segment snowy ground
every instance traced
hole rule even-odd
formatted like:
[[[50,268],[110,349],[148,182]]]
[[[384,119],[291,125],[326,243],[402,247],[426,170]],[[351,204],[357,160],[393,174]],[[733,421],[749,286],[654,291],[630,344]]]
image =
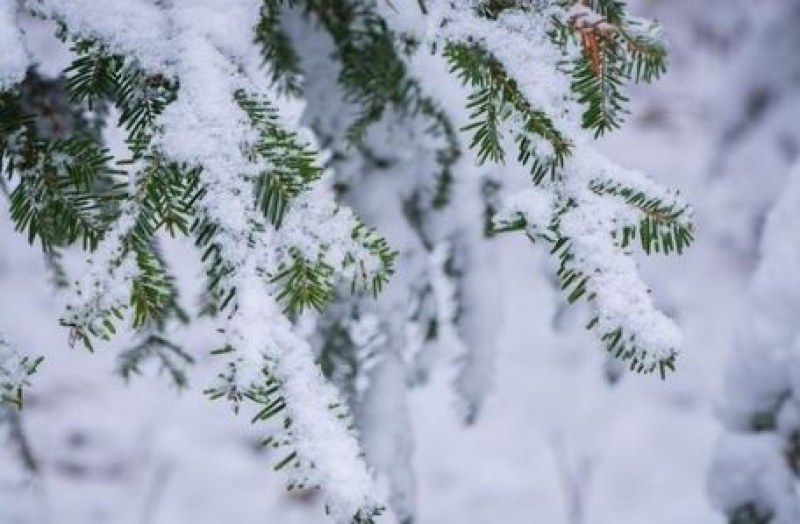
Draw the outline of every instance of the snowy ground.
[[[603,353],[583,329],[580,312],[556,310],[559,299],[542,269],[544,260],[522,239],[499,240],[497,258],[504,302],[496,385],[477,424],[464,429],[456,416],[446,368],[412,396],[411,408],[415,434],[420,524],[523,522],[578,524],[715,524],[723,521],[709,506],[705,493],[706,469],[719,428],[714,416],[714,404],[751,262],[738,258],[711,232],[723,228],[705,172],[715,123],[711,110],[720,64],[695,60],[682,66],[656,88],[636,93],[634,111],[638,117],[603,146],[625,165],[642,168],[686,191],[697,210],[697,244],[682,258],[645,260],[646,271],[663,306],[677,318],[687,338],[677,373],[665,380],[629,375],[612,387],[605,378]],[[259,435],[244,417],[235,418],[225,405],[210,404],[198,390],[175,393],[165,377],[145,376],[126,385],[113,375],[114,351],[106,346],[93,355],[67,348],[66,331],[56,326],[61,300],[43,280],[44,266],[38,251],[10,232],[4,207],[0,211],[0,314],[12,340],[48,358],[28,399],[23,419],[41,468],[40,479],[28,484],[8,473],[9,454],[0,450],[0,524],[122,524],[315,523],[324,521],[315,495],[288,496],[281,490],[279,476],[269,471],[273,460],[256,446]],[[207,333],[197,332],[190,343],[207,348]],[[197,390],[203,385],[203,356],[198,356]],[[192,280],[197,268],[186,268],[182,277]]]

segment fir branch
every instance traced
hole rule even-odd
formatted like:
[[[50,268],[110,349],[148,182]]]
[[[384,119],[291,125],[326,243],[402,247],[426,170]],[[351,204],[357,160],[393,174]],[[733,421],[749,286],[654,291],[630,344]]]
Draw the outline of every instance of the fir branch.
[[[10,211],[17,230],[27,232],[29,242],[33,243],[38,238],[44,250],[49,251],[55,246],[65,246],[80,241],[84,249],[93,250],[114,217],[113,204],[122,197],[121,186],[112,186],[107,192],[95,194],[93,190],[97,181],[119,173],[110,167],[111,158],[107,151],[93,142],[76,137],[71,139],[26,144],[21,160],[13,162],[20,177],[19,182],[10,195],[11,205]],[[32,164],[22,164],[26,161]]]
[[[581,58],[574,64],[572,90],[578,94],[578,102],[587,106],[583,116],[583,127],[594,131],[596,138],[620,126],[623,116],[629,112],[624,108],[629,99],[621,92],[624,79],[624,74],[622,67],[613,50],[605,51],[605,44],[597,44],[603,47],[603,58],[596,63],[587,50],[583,52]]]
[[[16,93],[8,92],[0,95],[0,168],[9,178],[19,177],[10,195],[12,219],[18,231],[25,231],[31,244],[38,239],[45,251],[80,241],[85,249],[93,249],[114,217],[116,203],[122,195],[121,188],[114,180],[121,172],[112,165],[112,158],[108,150],[100,145],[98,134],[91,123],[83,119],[80,110],[63,103],[65,87],[59,82],[44,82],[36,74],[29,74]]]
[[[501,143],[501,124],[517,116],[522,123],[515,131],[514,138],[517,145],[517,158],[523,164],[529,166],[534,183],[540,184],[548,174],[552,180],[557,177],[557,169],[563,166],[573,147],[569,140],[558,131],[552,121],[544,112],[533,107],[519,90],[516,81],[507,75],[502,65],[487,51],[476,44],[449,43],[445,49],[444,54],[450,65],[451,72],[456,74],[463,82],[474,88],[468,107],[474,111],[470,116],[471,122],[462,129],[473,132],[472,147],[476,147],[479,160],[503,161],[504,155]],[[551,152],[544,153],[535,146],[540,139],[549,143]]]
[[[236,360],[228,361],[227,369],[218,375],[217,384],[203,391],[211,400],[227,400],[237,414],[245,402],[249,402],[256,411],[251,420],[252,424],[272,422],[273,430],[262,441],[262,446],[274,451],[280,451],[280,457],[272,468],[276,471],[301,469],[304,459],[296,447],[296,440],[295,425],[288,402],[283,393],[284,389],[282,382],[269,363],[262,367],[258,380],[248,387],[241,387],[239,377],[240,365]],[[360,509],[351,519],[352,523],[370,524],[374,522],[374,518],[382,514],[385,508],[377,505]],[[345,406],[338,404],[330,404],[328,409],[334,417],[349,428],[353,427],[349,414]],[[304,476],[291,480],[287,486],[288,491],[322,487],[315,484],[312,478]],[[232,348],[226,347],[213,352],[217,355],[224,356],[232,353]],[[313,470],[313,464],[308,466]]]
[[[256,41],[260,46],[265,65],[269,66],[271,74],[271,80],[278,90],[292,96],[299,96],[302,92],[302,70],[299,57],[292,42],[280,26],[281,10],[286,3],[292,6],[294,1],[286,2],[282,0],[264,0],[256,30]]]
[[[675,370],[675,351],[664,357],[653,357],[638,343],[636,333],[628,331],[622,326],[603,329],[599,336],[607,352],[616,359],[626,363],[630,371],[645,374],[657,372],[663,380],[667,373]],[[550,252],[558,261],[556,273],[562,293],[566,296],[566,301],[572,304],[584,298],[592,306],[601,290],[590,291],[593,287],[591,281],[591,276],[576,266],[572,239],[561,236],[544,237],[552,246]],[[600,312],[595,309],[592,317],[586,327],[591,330],[600,328]]]
[[[660,76],[666,69],[666,50],[660,32],[660,28],[656,23],[629,18],[626,12],[624,3],[616,0],[591,0],[584,9],[577,9],[566,23],[554,18],[553,42],[565,49],[569,40],[568,35],[571,31],[579,35],[581,54],[567,69],[573,77],[572,89],[578,96],[578,102],[587,106],[583,116],[583,127],[594,131],[596,137],[619,126],[623,115],[627,113],[625,106],[629,99],[621,91],[626,82],[632,78],[636,82],[650,82]]]
[[[259,133],[259,141],[248,148],[248,156],[254,161],[258,159],[268,162],[269,168],[261,173],[255,181],[255,197],[257,206],[276,228],[280,228],[288,206],[293,199],[308,189],[322,174],[322,170],[317,164],[315,152],[301,142],[296,133],[287,131],[281,127],[276,111],[268,101],[259,99],[238,90],[235,95],[238,104],[247,114],[253,126]]]
[[[279,267],[277,273],[271,278],[271,282],[279,285],[281,292],[276,296],[277,300],[285,304],[284,313],[299,314],[309,307],[319,311],[328,303],[333,291],[333,285],[331,278],[335,271],[322,260],[310,261],[305,259],[300,253],[294,250],[292,256],[292,263],[284,267]]]
[[[73,50],[78,56],[66,70],[66,88],[72,100],[76,102],[88,101],[90,105],[105,101],[113,103],[120,110],[120,115],[118,125],[128,132],[127,143],[135,159],[145,154],[154,130],[153,126],[157,117],[175,97],[177,92],[177,82],[159,74],[147,74],[133,61],[121,55],[113,55],[98,41],[90,39],[74,38]]]
[[[649,195],[644,191],[616,182],[601,180],[593,180],[590,185],[590,189],[597,194],[618,197],[642,215],[638,228],[631,225],[625,225],[621,232],[620,247],[626,248],[638,235],[642,249],[648,255],[654,252],[668,255],[674,252],[680,254],[691,245],[694,239],[694,228],[691,218],[691,210],[688,205],[678,200],[667,201],[662,198]]]
[[[318,0],[303,0],[308,11],[314,13],[333,39],[336,46],[341,66],[338,81],[347,94],[347,100],[360,108],[360,114],[350,126],[347,132],[348,141],[355,144],[361,144],[370,126],[380,121],[388,108],[410,117],[421,115],[430,122],[428,132],[432,137],[444,139],[445,145],[437,150],[437,163],[440,169],[436,175],[437,181],[435,205],[440,208],[445,206],[449,200],[448,187],[452,168],[460,156],[460,147],[457,134],[448,116],[434,100],[425,94],[419,82],[411,77],[396,43],[398,37],[389,30],[385,22],[369,5],[347,0],[322,1]],[[414,42],[406,42],[407,46],[413,48]]]

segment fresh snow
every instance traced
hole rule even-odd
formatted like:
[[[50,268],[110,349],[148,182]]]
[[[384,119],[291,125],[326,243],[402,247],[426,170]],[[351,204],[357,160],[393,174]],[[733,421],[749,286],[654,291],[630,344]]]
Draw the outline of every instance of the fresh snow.
[[[502,239],[471,255],[483,268],[469,290],[470,302],[500,330],[499,337],[461,332],[462,342],[479,342],[480,350],[453,358],[497,369],[490,380],[473,368],[461,393],[482,406],[477,423],[465,430],[455,408],[464,400],[453,393],[453,368],[424,366],[428,381],[404,398],[411,359],[404,352],[391,352],[372,369],[363,399],[386,395],[386,401],[364,402],[354,415],[360,425],[382,424],[390,438],[364,435],[365,459],[379,472],[378,484],[395,483],[390,499],[399,508],[418,506],[421,523],[564,522],[623,524],[723,523],[704,496],[705,476],[719,428],[714,413],[720,370],[730,347],[736,347],[721,415],[734,432],[742,428],[750,411],[795,379],[785,365],[797,353],[791,287],[775,277],[797,256],[783,229],[795,216],[798,173],[769,221],[762,245],[764,257],[744,299],[750,269],[736,255],[755,248],[752,231],[737,227],[773,200],[779,185],[752,186],[740,218],[732,216],[731,194],[704,175],[719,117],[711,108],[727,95],[727,86],[715,90],[714,74],[724,69],[713,53],[679,50],[673,72],[663,83],[634,94],[634,114],[662,115],[656,125],[642,117],[599,147],[622,164],[645,167],[662,180],[684,188],[698,210],[699,244],[683,258],[642,263],[659,301],[654,302],[630,259],[593,234],[610,221],[632,219],[615,206],[597,205],[587,188],[588,172],[679,199],[637,172],[622,169],[591,148],[573,159],[576,187],[559,188],[585,200],[587,214],[570,222],[588,266],[609,265],[597,287],[613,290],[599,307],[613,324],[630,320],[658,355],[681,345],[676,327],[655,306],[676,315],[684,335],[678,372],[664,382],[627,374],[613,387],[603,377],[604,358],[591,337],[581,332],[584,316],[558,310],[561,297],[541,271],[548,261],[523,238]],[[41,465],[41,477],[21,474],[13,450],[0,449],[0,522],[120,523],[319,522],[321,500],[313,491],[286,495],[269,467],[278,457],[254,449],[262,433],[196,392],[212,380],[219,363],[203,355],[222,337],[208,328],[181,335],[198,359],[193,391],[177,394],[158,375],[139,378],[126,387],[113,373],[115,350],[102,344],[95,356],[69,350],[57,322],[65,297],[54,298],[39,254],[11,230],[4,212],[0,214],[0,326],[21,346],[48,357],[32,388],[23,421]],[[203,208],[223,226],[224,248],[236,267],[231,278],[242,292],[223,337],[241,348],[251,380],[265,357],[277,361],[303,456],[316,467],[304,472],[329,490],[324,497],[339,520],[380,495],[358,454],[355,439],[326,407],[339,393],[322,381],[310,347],[280,311],[259,277],[261,270],[279,264],[278,258],[251,256],[245,244],[294,246],[313,256],[321,238],[341,238],[354,219],[347,208],[335,207],[325,178],[287,213],[286,230],[272,231],[245,201],[231,203],[231,196],[243,193],[253,169],[242,157],[241,145],[251,140],[242,111],[229,96],[231,89],[263,85],[245,26],[258,8],[256,1],[112,2],[33,0],[26,2],[48,16],[69,17],[82,34],[107,39],[114,50],[133,54],[148,70],[180,73],[182,96],[163,117],[164,133],[157,142],[176,159],[202,164],[210,190]],[[756,493],[760,502],[778,510],[780,524],[796,522],[797,502],[774,436],[730,436],[723,439],[714,460],[710,490],[714,504],[726,510]],[[553,198],[542,190],[515,191],[501,204],[507,217],[521,212],[535,229],[547,223]],[[449,317],[452,287],[441,271],[448,245],[441,242],[407,278],[432,278],[441,318]],[[507,32],[481,36],[513,69],[545,51],[514,44],[515,19],[502,19]],[[567,110],[556,96],[565,87],[548,70],[525,87],[556,113]],[[200,272],[187,245],[169,245],[180,263],[180,284],[196,290]],[[95,293],[90,308],[125,301],[118,286],[132,276],[123,264],[107,287]],[[267,93],[281,110],[282,124],[295,130],[304,107]],[[21,79],[28,58],[0,56],[0,78]],[[677,31],[687,31],[695,17],[680,18],[694,2],[683,0],[675,11],[661,7]],[[428,39],[442,38],[436,27],[410,24],[398,17],[398,27]],[[16,3],[0,4],[0,39],[18,39],[15,31],[5,31]],[[119,253],[116,232],[94,257],[98,268]],[[403,325],[392,332],[407,350],[418,339],[417,326]],[[152,18],[156,6],[170,5],[175,14],[168,28]],[[450,94],[454,107],[463,103],[462,91],[446,81],[434,88]],[[375,324],[370,320],[350,329],[367,345]],[[480,215],[475,195],[460,201],[460,213]],[[431,18],[465,3],[431,2]],[[403,191],[398,182],[372,181],[389,195]],[[390,289],[384,308],[407,304]],[[436,70],[435,59],[415,62],[415,71]],[[386,199],[358,205],[379,215]],[[486,175],[486,168],[462,169],[473,180]],[[251,238],[243,233],[256,222],[265,232]],[[777,424],[781,429],[794,423],[787,410]],[[448,28],[456,39],[471,25]],[[388,236],[408,241],[387,223]],[[338,261],[343,251],[323,250]],[[315,227],[302,228],[311,216]]]

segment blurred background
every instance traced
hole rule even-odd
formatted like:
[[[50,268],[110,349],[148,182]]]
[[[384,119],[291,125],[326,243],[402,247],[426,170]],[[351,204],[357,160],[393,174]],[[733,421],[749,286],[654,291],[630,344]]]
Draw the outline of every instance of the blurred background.
[[[419,523],[713,524],[725,521],[710,505],[706,492],[707,472],[716,441],[722,431],[714,410],[722,390],[725,366],[743,314],[744,294],[759,256],[758,246],[765,216],[781,192],[787,172],[800,153],[800,6],[795,0],[635,0],[630,11],[661,21],[671,42],[671,68],[661,82],[632,91],[632,114],[625,128],[602,140],[602,148],[623,165],[639,168],[684,191],[696,210],[697,243],[682,258],[641,260],[659,303],[685,330],[685,344],[677,372],[664,381],[622,372],[606,362],[603,352],[584,330],[581,313],[567,309],[545,270],[546,257],[520,238],[499,239],[494,254],[501,300],[494,384],[476,423],[465,427],[455,408],[451,367],[441,365],[411,393],[410,403]],[[211,370],[207,341],[214,334],[202,326],[180,335],[196,362],[190,378],[193,387],[179,391],[154,366],[126,383],[118,375],[115,348],[99,346],[94,354],[67,347],[67,331],[57,326],[63,300],[48,282],[48,268],[36,245],[32,247],[9,226],[5,200],[0,198],[0,311],[9,339],[47,358],[31,389],[21,417],[1,427],[12,445],[0,446],[0,523],[129,524],[310,523],[325,522],[315,492],[287,493],[271,467],[275,459],[258,446],[262,434],[244,417],[234,417],[227,405],[210,403],[201,392]],[[188,261],[178,272],[183,285],[196,287],[201,268]],[[41,53],[55,52],[42,43]]]

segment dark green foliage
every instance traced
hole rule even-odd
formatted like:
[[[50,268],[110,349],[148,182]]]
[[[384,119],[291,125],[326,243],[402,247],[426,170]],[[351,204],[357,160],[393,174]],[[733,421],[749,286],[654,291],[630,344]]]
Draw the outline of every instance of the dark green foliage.
[[[435,206],[441,208],[449,201],[449,191],[453,166],[460,156],[460,149],[457,134],[447,115],[432,98],[425,94],[419,82],[410,76],[402,55],[405,49],[398,49],[398,37],[389,30],[384,20],[376,14],[370,4],[348,0],[297,0],[299,4],[304,4],[308,12],[314,14],[333,39],[341,67],[338,80],[346,94],[347,100],[359,108],[360,113],[347,131],[347,139],[354,144],[361,144],[370,126],[380,121],[388,109],[410,118],[420,116],[429,123],[425,132],[435,139],[444,140],[444,145],[437,150],[436,159],[440,169],[436,175]],[[415,47],[415,42],[403,42],[409,51]]]
[[[620,247],[627,248],[638,235],[642,249],[646,254],[657,253],[670,254],[674,252],[681,255],[684,250],[690,246],[694,239],[693,227],[689,208],[684,204],[669,203],[649,196],[642,191],[612,182],[596,180],[589,187],[596,193],[602,195],[609,195],[621,198],[629,205],[638,210],[642,216],[638,229],[630,226],[623,227],[619,241]]]
[[[305,309],[310,307],[319,311],[327,304],[333,291],[333,284],[331,280],[334,270],[321,260],[313,262],[306,260],[300,253],[293,253],[293,262],[284,268],[280,268],[278,273],[270,281],[279,284],[281,290],[277,297],[278,300],[285,304],[285,313],[300,313]]]
[[[294,5],[293,1],[284,2],[283,0],[265,0],[262,5],[260,18],[256,28],[256,40],[260,45],[266,66],[270,68],[273,82],[281,92],[296,96],[302,94],[302,71],[300,60],[292,43],[280,25],[280,13],[284,3]]]
[[[0,93],[0,169],[7,178],[18,177],[17,183],[10,195],[12,219],[17,230],[26,232],[28,239],[32,244],[37,238],[46,252],[56,247],[80,242],[85,249],[93,249],[114,217],[115,202],[123,195],[113,178],[120,172],[112,166],[112,159],[108,151],[99,144],[96,130],[91,123],[80,118],[78,108],[73,109],[64,103],[65,95],[63,83],[57,81],[47,83],[31,72],[17,91]]]
[[[137,263],[140,268],[152,265],[152,269],[143,270],[139,278],[133,284],[131,300],[134,311],[134,325],[140,332],[139,342],[121,352],[118,358],[118,372],[126,380],[142,373],[141,368],[147,362],[154,361],[158,364],[159,370],[167,372],[177,388],[185,388],[188,382],[185,368],[194,363],[194,359],[180,346],[169,339],[166,333],[169,326],[174,324],[187,325],[190,321],[189,314],[179,305],[179,290],[170,274],[156,238],[151,238],[147,250],[143,244],[137,251]],[[158,297],[159,301],[153,304],[152,296]],[[143,256],[147,260],[140,260]]]
[[[91,141],[79,138],[46,142],[30,142],[23,146],[25,150],[14,163],[17,172],[21,174],[19,182],[10,195],[11,205],[11,216],[17,230],[27,232],[28,240],[32,243],[38,238],[44,250],[50,250],[54,246],[68,245],[80,241],[85,249],[94,249],[114,215],[112,204],[121,197],[120,187],[115,185],[105,194],[93,195],[91,190],[100,176],[110,176],[113,171],[109,166],[111,159],[107,151]],[[25,174],[25,171],[36,171],[36,174]]]
[[[551,119],[543,112],[534,108],[520,91],[515,80],[508,76],[501,64],[487,51],[476,44],[450,43],[444,51],[452,72],[473,89],[468,106],[472,111],[469,124],[463,129],[474,133],[471,147],[475,149],[480,161],[490,160],[498,162],[504,161],[503,139],[501,125],[514,117],[521,119],[521,125],[513,137],[517,147],[517,158],[523,164],[529,166],[534,183],[540,184],[547,175],[556,179],[558,169],[563,166],[572,149],[572,145],[555,126]],[[548,141],[553,152],[544,154],[535,147],[538,140]]]
[[[408,78],[405,64],[396,51],[395,40],[382,18],[376,15],[366,3],[347,0],[305,0],[306,8],[317,16],[320,23],[330,34],[336,44],[341,67],[339,81],[346,90],[349,101],[361,109],[361,114],[351,126],[348,134],[351,141],[360,143],[369,125],[380,120],[387,108],[391,106],[398,108],[412,107],[419,102],[414,99],[420,96],[418,84]]]
[[[130,60],[118,55],[112,55],[100,44],[92,40],[79,39],[73,42],[73,51],[79,55],[65,72],[67,77],[67,89],[72,100],[76,102],[86,101],[90,104],[109,102],[116,106],[120,113],[118,125],[128,132],[127,143],[135,159],[144,155],[148,148],[156,118],[175,97],[178,89],[177,81],[166,78],[161,75],[148,75]]]
[[[255,196],[257,204],[269,221],[277,228],[281,226],[288,204],[296,197],[307,190],[322,174],[321,168],[317,165],[315,152],[301,142],[296,134],[285,130],[280,126],[276,112],[266,100],[259,100],[240,91],[235,94],[238,103],[248,115],[253,126],[259,132],[259,141],[252,145],[248,153],[253,161],[268,166],[255,181]]]
[[[616,50],[611,45],[607,51],[605,44],[601,44],[604,58],[597,62],[587,51],[583,51],[581,58],[574,64],[572,73],[573,77],[572,90],[579,94],[578,102],[587,106],[583,116],[583,128],[594,130],[595,136],[599,136],[620,126],[623,116],[628,113],[624,106],[629,100],[621,91],[625,76],[619,59],[615,54]]]
[[[236,292],[235,288],[228,283],[227,278],[232,271],[231,265],[222,258],[221,251],[216,236],[218,225],[203,215],[195,219],[191,227],[191,233],[194,238],[195,246],[201,251],[201,260],[205,267],[207,283],[206,304],[203,312],[212,316],[224,310],[231,304]]]
[[[573,77],[572,88],[579,102],[586,107],[583,117],[583,127],[593,131],[596,137],[619,127],[627,113],[625,106],[628,100],[622,91],[628,82],[650,82],[658,78],[666,69],[666,48],[657,34],[657,26],[645,27],[641,21],[628,18],[624,2],[613,0],[591,0],[588,6],[603,18],[601,22],[588,22],[580,17],[565,21],[553,19],[552,41],[565,49],[568,43],[575,40],[581,47],[581,55],[565,68]]]

